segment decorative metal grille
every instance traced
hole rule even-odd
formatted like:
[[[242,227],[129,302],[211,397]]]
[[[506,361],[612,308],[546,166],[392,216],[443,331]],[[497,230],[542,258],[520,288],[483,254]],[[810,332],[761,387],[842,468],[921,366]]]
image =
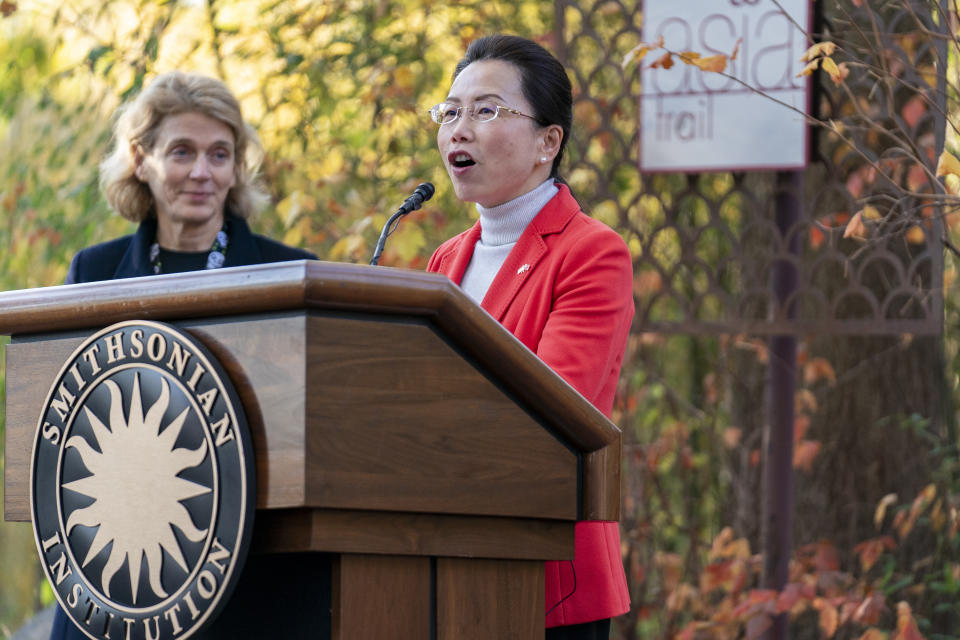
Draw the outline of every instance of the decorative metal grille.
[[[846,86],[833,86],[823,73],[815,96],[820,118],[834,121],[853,146],[841,143],[835,134],[814,130],[814,158],[805,174],[800,221],[784,233],[777,230],[775,204],[780,184],[773,173],[640,174],[638,166],[640,79],[636,67],[621,68],[622,57],[641,41],[642,2],[638,0],[555,0],[556,49],[572,75],[575,97],[575,126],[569,149],[568,182],[587,210],[623,233],[635,255],[636,330],[676,333],[831,334],[936,334],[942,323],[942,227],[938,212],[915,193],[939,188],[930,174],[943,139],[945,104],[942,82],[946,58],[944,40],[931,37],[949,21],[935,14],[936,4],[922,3],[922,11],[898,2],[898,9],[857,6],[846,0],[823,7],[823,32],[844,47],[834,59],[850,63]],[[795,265],[800,283],[790,298],[778,303],[769,276],[780,260]],[[864,223],[858,237],[843,237],[855,214]],[[793,238],[800,244],[799,256],[787,250]],[[925,168],[905,157],[917,157]]]

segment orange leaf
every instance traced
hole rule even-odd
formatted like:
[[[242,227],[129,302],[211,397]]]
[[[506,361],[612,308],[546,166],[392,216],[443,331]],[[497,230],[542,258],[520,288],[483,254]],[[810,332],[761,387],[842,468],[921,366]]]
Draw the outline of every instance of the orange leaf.
[[[799,389],[795,395],[795,403],[797,411],[805,411],[816,412],[818,408],[818,403],[815,395],[809,389]]]
[[[733,50],[730,56],[730,60],[736,60],[738,56],[740,46],[742,42],[742,37],[737,39]]]
[[[915,95],[904,105],[901,111],[901,115],[906,123],[911,129],[915,127],[922,117],[927,113],[928,109],[925,101],[920,95]]]
[[[858,554],[861,562],[861,566],[864,571],[869,571],[884,551],[893,549],[895,546],[895,542],[891,536],[884,536],[882,537],[865,541],[859,544],[854,547],[854,553]]]
[[[739,444],[742,434],[742,429],[735,427],[729,427],[723,430],[722,438],[724,445],[728,448],[733,449]]]
[[[728,59],[726,55],[722,54],[701,58],[692,62],[692,64],[704,71],[711,72],[723,72],[726,68]]]
[[[726,546],[734,537],[734,532],[732,527],[727,526],[722,529],[713,540],[709,556],[712,559],[721,557]]]
[[[810,237],[809,244],[812,249],[817,249],[822,245],[825,238],[824,234],[819,228],[815,226],[810,226]]]
[[[905,238],[908,243],[916,245],[924,244],[926,240],[926,235],[923,228],[917,224],[909,228],[905,234]]]
[[[836,382],[836,375],[832,366],[825,358],[817,357],[809,360],[804,366],[804,380],[807,385],[811,384],[821,379],[826,379],[832,383]]]
[[[832,638],[835,634],[839,625],[839,618],[837,609],[831,604],[824,602],[819,614],[819,625],[826,638]]]
[[[673,67],[674,63],[673,58],[671,53],[668,52],[664,54],[650,65],[649,68],[658,68],[669,69]]]
[[[907,185],[910,190],[914,191],[918,191],[927,186],[927,173],[925,169],[921,164],[916,163],[911,166],[907,176]]]
[[[812,465],[822,446],[820,442],[808,440],[797,444],[794,451],[793,462],[793,467],[801,469],[808,473],[812,471]]]
[[[904,601],[897,603],[897,630],[892,640],[924,640],[924,637],[920,634],[915,621],[912,615],[912,611],[909,604]]]
[[[862,212],[858,212],[852,216],[847,224],[843,234],[843,238],[853,237],[863,239],[866,235],[866,228],[862,220]]]

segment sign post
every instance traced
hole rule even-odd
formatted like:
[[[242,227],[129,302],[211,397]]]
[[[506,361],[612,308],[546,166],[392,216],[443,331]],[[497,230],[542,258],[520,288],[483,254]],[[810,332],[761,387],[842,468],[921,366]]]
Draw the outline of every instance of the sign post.
[[[803,53],[808,49],[814,6],[812,0],[701,0],[695,1],[645,0],[643,41],[660,43],[677,58],[689,53],[701,56],[728,55],[730,61],[723,73],[707,72],[681,61],[667,68],[646,65],[641,74],[640,143],[639,167],[643,172],[776,171],[775,219],[785,249],[770,278],[771,297],[786,321],[795,318],[794,294],[798,285],[796,258],[801,251],[795,227],[802,217],[803,172],[809,159],[809,128],[806,121],[810,100],[809,79],[801,74]],[[794,396],[796,380],[796,336],[778,335],[769,337],[770,359],[766,385],[767,418],[765,422],[762,531],[763,569],[763,588],[781,590],[786,586],[792,549]],[[781,640],[787,638],[787,616],[779,615],[772,620],[765,640]]]

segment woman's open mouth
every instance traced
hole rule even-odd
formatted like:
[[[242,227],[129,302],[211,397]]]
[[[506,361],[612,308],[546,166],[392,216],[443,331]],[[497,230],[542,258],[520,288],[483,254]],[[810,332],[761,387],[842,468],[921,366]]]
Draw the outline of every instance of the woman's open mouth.
[[[462,169],[475,165],[476,163],[470,155],[464,152],[453,152],[448,155],[448,160],[451,166]]]

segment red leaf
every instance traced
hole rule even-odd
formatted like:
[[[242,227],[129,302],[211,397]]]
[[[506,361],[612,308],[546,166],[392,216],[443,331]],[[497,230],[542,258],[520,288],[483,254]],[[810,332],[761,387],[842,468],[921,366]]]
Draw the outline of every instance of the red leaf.
[[[777,613],[787,613],[794,609],[803,599],[803,597],[800,585],[793,583],[789,583],[778,596],[777,601]]]
[[[882,614],[886,609],[884,597],[878,593],[873,593],[864,599],[854,614],[854,620],[860,624],[869,625],[874,625],[878,623]]]
[[[862,570],[867,571],[873,566],[885,550],[892,550],[895,546],[895,542],[891,536],[884,536],[882,537],[873,539],[862,542],[854,547],[854,551],[860,558]]]
[[[817,571],[837,571],[839,568],[839,556],[835,547],[829,541],[820,541],[817,545],[814,561],[814,565]]]
[[[823,243],[824,239],[824,235],[822,231],[816,226],[812,226],[810,229],[810,241],[809,241],[811,249],[819,249]]]
[[[923,166],[919,164],[913,164],[910,169],[907,176],[907,185],[909,189],[916,192],[929,185],[926,172]]]
[[[808,473],[812,471],[812,465],[822,446],[820,442],[811,440],[806,440],[796,444],[793,459],[793,467],[800,469]]]
[[[926,640],[920,633],[912,616],[912,611],[908,603],[902,601],[897,604],[897,628],[896,632],[891,640]]]
[[[927,106],[924,99],[918,95],[911,98],[904,106],[902,110],[902,115],[904,120],[911,129],[915,127],[919,121],[927,112]]]

